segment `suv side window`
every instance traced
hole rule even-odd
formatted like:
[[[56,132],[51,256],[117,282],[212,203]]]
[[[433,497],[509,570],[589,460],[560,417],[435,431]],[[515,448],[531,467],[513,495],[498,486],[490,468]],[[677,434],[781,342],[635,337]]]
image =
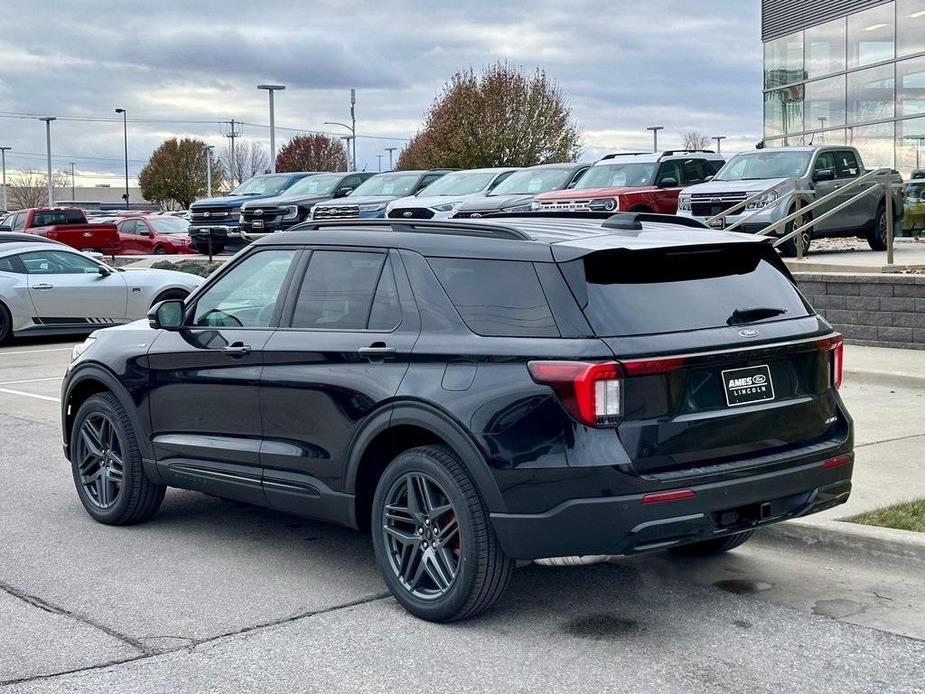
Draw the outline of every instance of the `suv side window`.
[[[428,174],[423,177],[420,182],[418,186],[416,187],[415,192],[419,191],[429,185],[443,176],[443,174]]]
[[[682,181],[679,163],[676,161],[666,161],[661,164],[656,179],[656,184],[660,186],[663,179],[668,178],[674,178],[677,182],[675,186],[682,185]]]
[[[477,334],[485,336],[559,337],[559,333],[532,263],[521,261],[487,260],[451,258],[430,258],[428,260],[440,283],[470,329]]]
[[[283,249],[256,252],[238,264],[205,291],[197,300],[193,320],[193,325],[232,328],[240,327],[253,328],[270,328],[272,324],[281,289],[296,253],[294,249]]]
[[[691,185],[703,182],[707,175],[704,165],[704,160],[696,159],[688,159],[681,162],[681,172],[682,176],[678,183],[682,186]]]
[[[16,214],[12,222],[12,231],[20,231],[24,230],[26,222],[27,213],[21,212]]]
[[[849,150],[834,152],[836,175],[837,178],[852,178],[857,177],[861,174],[855,153]]]
[[[290,327],[306,329],[349,330],[365,330],[370,321],[374,298],[379,299],[377,287],[386,259],[385,254],[380,252],[319,250],[313,252],[300,287]],[[389,300],[386,295],[377,310],[377,323],[386,320],[382,315]]]

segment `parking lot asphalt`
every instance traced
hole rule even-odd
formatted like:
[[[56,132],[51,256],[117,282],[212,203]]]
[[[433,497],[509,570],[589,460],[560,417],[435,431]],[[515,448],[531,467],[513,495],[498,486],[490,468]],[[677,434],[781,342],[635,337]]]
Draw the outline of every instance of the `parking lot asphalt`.
[[[4,480],[0,510],[0,686],[11,691],[404,691],[425,686],[461,691],[897,691],[925,691],[925,592],[921,567],[872,557],[823,554],[821,550],[754,541],[725,556],[706,560],[684,560],[658,554],[575,568],[526,567],[518,570],[505,597],[490,615],[459,625],[433,625],[411,618],[387,594],[376,569],[368,537],[350,530],[172,489],[157,517],[142,526],[115,528],[94,523],[81,508],[60,446],[58,391],[73,341],[46,340],[17,343],[0,349],[0,472]],[[858,426],[858,475],[904,474],[890,462],[920,460],[924,433],[922,391],[850,381],[842,391]]]

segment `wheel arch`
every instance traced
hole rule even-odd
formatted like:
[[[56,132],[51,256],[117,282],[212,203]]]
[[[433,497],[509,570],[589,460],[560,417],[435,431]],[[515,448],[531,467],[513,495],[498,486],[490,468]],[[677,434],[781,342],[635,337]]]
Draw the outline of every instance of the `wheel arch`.
[[[368,528],[370,513],[375,486],[389,462],[402,451],[424,445],[445,445],[453,451],[473,480],[488,512],[504,512],[506,507],[499,488],[484,456],[475,442],[456,421],[437,408],[421,403],[397,403],[373,416],[355,438],[348,454],[345,470],[344,489],[354,497],[353,526],[359,528]]]

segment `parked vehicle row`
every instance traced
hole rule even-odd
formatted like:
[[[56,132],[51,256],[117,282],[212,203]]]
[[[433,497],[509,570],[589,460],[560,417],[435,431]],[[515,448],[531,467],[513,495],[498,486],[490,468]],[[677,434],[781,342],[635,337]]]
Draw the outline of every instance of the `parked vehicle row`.
[[[7,231],[22,232],[58,241],[78,250],[95,251],[106,254],[115,254],[118,250],[118,233],[115,224],[90,224],[84,212],[78,208],[54,207],[56,208],[33,208],[20,210],[8,216],[0,225],[0,233]]]

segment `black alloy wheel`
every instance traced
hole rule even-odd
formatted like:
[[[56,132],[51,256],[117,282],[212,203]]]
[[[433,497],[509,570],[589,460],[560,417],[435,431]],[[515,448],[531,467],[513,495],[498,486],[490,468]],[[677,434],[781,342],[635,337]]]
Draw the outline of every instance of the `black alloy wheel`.
[[[121,493],[125,477],[124,450],[117,428],[108,413],[96,411],[85,417],[80,427],[77,438],[74,442],[74,456],[83,489],[90,502],[101,510],[109,509],[117,502]]]

